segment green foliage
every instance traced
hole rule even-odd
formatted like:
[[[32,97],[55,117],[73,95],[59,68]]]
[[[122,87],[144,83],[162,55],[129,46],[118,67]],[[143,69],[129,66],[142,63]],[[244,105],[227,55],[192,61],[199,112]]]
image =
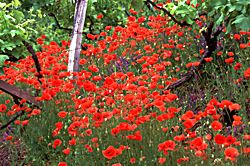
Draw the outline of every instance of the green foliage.
[[[104,27],[110,25],[114,26],[119,25],[125,25],[127,16],[125,11],[129,10],[131,6],[131,0],[127,1],[123,0],[118,0],[110,2],[111,1],[103,0],[98,1],[96,0],[90,0],[89,2],[88,0],[87,14],[85,26],[85,32],[90,33],[95,33],[93,34],[99,33],[104,30]],[[98,14],[103,14],[104,17],[101,21],[96,18]]]
[[[21,41],[27,41],[30,43],[36,43],[36,39],[42,34],[46,34],[46,36],[50,37],[52,40],[59,41],[58,35],[61,35],[66,32],[60,31],[55,32],[55,25],[53,25],[54,20],[45,15],[43,10],[48,6],[53,4],[54,0],[40,1],[31,1],[35,3],[32,3],[29,1],[24,1],[14,0],[10,1],[6,1],[6,3],[0,3],[0,54],[4,55],[5,58],[1,58],[0,69],[1,71],[4,63],[2,59],[7,60],[6,55],[10,59],[15,60],[23,58],[29,54],[26,48]],[[38,51],[38,46],[33,45],[34,49]],[[66,21],[69,18],[65,18]],[[64,38],[60,37],[60,40]]]
[[[197,13],[196,9],[188,5],[183,1],[179,3],[178,4],[177,6],[173,4],[175,3],[169,3],[167,6],[168,9],[170,9],[170,13],[173,15],[177,15],[181,17],[182,19],[183,20],[187,22],[188,24],[192,24],[194,23],[194,19],[197,17]]]
[[[10,58],[6,55],[1,55],[0,53],[0,67],[3,66],[6,59],[8,59]],[[0,74],[4,73],[3,72],[1,68],[0,69]]]
[[[131,8],[132,6],[136,11],[140,11],[143,7],[143,0],[132,0],[131,4]]]
[[[247,31],[250,27],[250,1],[246,0],[219,0],[221,1],[216,0],[206,1],[202,2],[201,0],[192,0],[190,4],[187,4],[186,1],[182,0],[177,3],[176,2],[168,3],[165,7],[171,14],[178,18],[178,20],[185,21],[189,24],[193,24],[195,19],[199,18],[199,14],[206,12],[210,21],[214,21],[217,27],[218,26],[224,24],[227,28],[228,33],[232,31],[241,30]]]
[[[26,51],[20,52],[19,46],[20,48],[23,40],[27,39],[27,35],[28,33],[26,29],[25,29],[28,25],[29,23],[33,21],[34,20],[29,20],[25,21],[24,18],[25,17],[23,13],[22,12],[15,9],[16,8],[20,5],[20,1],[16,0],[8,4],[4,3],[1,3],[0,6],[1,10],[0,11],[0,53],[6,56],[2,57],[1,59],[0,68],[4,65],[3,64],[2,60],[9,59],[5,57],[8,55],[10,55],[18,59],[18,58],[23,57],[28,53],[24,52]]]
[[[213,20],[217,20],[216,23],[217,25],[224,24],[226,25],[228,33],[233,30],[233,31],[238,30],[240,29],[245,31],[249,30],[250,26],[250,1],[246,0],[228,0],[230,1],[222,0],[221,1],[215,0],[211,0],[213,1],[206,2],[202,4],[202,8],[207,11],[208,11],[208,16]]]

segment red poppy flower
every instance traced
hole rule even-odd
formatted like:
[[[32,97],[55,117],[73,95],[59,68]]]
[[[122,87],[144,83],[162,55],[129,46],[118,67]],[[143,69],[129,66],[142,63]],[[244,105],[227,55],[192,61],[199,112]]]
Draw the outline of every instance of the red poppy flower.
[[[250,147],[246,147],[242,148],[243,153],[246,154],[250,154]]]
[[[52,147],[55,149],[56,147],[61,145],[62,143],[63,142],[59,139],[56,139],[56,141],[55,139]]]
[[[239,141],[237,141],[232,144],[236,146],[241,146],[241,142]]]
[[[185,138],[184,134],[180,135],[176,136],[175,135],[174,140],[180,142],[184,140],[185,140]]]
[[[57,117],[64,118],[66,117],[68,113],[64,111],[60,111],[57,115],[59,116]]]
[[[57,122],[55,125],[58,130],[61,130],[63,126],[63,122]]]
[[[222,116],[220,115],[216,114],[218,115],[212,115],[212,117],[215,121],[220,120],[218,119]]]
[[[175,94],[168,94],[164,97],[164,101],[169,102],[171,102],[177,99],[179,97]]]
[[[182,44],[177,44],[176,47],[177,48],[182,50],[184,47],[184,45]]]
[[[244,135],[243,139],[244,137],[244,140],[249,140],[250,142],[250,135]]]
[[[183,125],[184,125],[186,129],[188,129],[192,128],[195,124],[196,120],[187,119],[184,123],[183,121]]]
[[[168,140],[158,145],[158,151],[167,151],[169,150],[173,151],[174,150],[176,145],[174,141],[170,140]]]
[[[231,101],[227,100],[222,100],[219,106],[219,107],[223,109],[223,108],[228,107],[232,104],[233,104]]]
[[[145,51],[149,51],[153,48],[149,45],[145,45],[144,48]]]
[[[211,140],[212,136],[210,134],[206,134],[206,138],[207,140]]]
[[[239,156],[239,153],[237,149],[232,147],[230,147],[226,148],[226,150],[224,152],[226,161],[228,159],[232,161],[235,161],[236,157]]]
[[[88,69],[93,72],[98,72],[99,70],[97,66],[95,65],[92,65],[88,66]]]
[[[225,59],[225,62],[228,64],[230,64],[234,62],[234,58],[232,57]]]
[[[22,126],[24,126],[28,124],[29,122],[29,120],[25,120],[23,121],[22,122]]]
[[[136,162],[136,158],[130,158],[130,163],[133,164]]]
[[[92,130],[91,129],[87,129],[85,132],[86,135],[89,136],[92,134]]]
[[[223,129],[222,128],[222,124],[218,121],[214,121],[211,123],[211,127],[216,131]]]
[[[153,102],[153,106],[154,105],[157,107],[161,107],[165,105],[163,101],[161,100],[156,100]]]
[[[95,121],[99,122],[100,123],[104,121],[104,118],[102,113],[97,112],[95,113],[94,114],[94,115],[92,119]]]
[[[195,152],[195,155],[198,157],[202,157],[204,153],[200,150],[199,150]]]
[[[8,136],[4,139],[8,140],[12,140],[13,136],[9,136],[11,135]]]
[[[235,115],[233,115],[233,120],[234,118],[233,125],[234,126],[238,126],[242,124],[241,120],[243,119],[239,116]]]
[[[96,89],[96,85],[90,81],[85,81],[83,84],[84,91],[85,90],[89,92],[90,91],[95,91]]]
[[[136,45],[136,40],[131,40],[130,43],[131,47],[135,47]],[[145,61],[143,59],[140,60]]]
[[[69,145],[72,145],[70,146],[75,145],[76,145],[76,139],[75,138],[71,138],[73,139],[69,140]]]
[[[205,58],[203,59],[207,62],[210,62],[214,59],[211,57],[207,57],[209,58]]]
[[[206,113],[210,115],[216,115],[217,112],[214,106],[209,104],[210,105],[207,105],[206,109]]]
[[[186,0],[186,4],[189,5],[190,5],[191,0]],[[170,0],[170,2],[171,2],[171,1]]]
[[[96,18],[99,19],[103,18],[103,14],[99,14],[99,16],[98,14]]]
[[[106,26],[105,29],[107,31],[111,30],[112,28],[112,26]]]
[[[10,100],[6,100],[5,103],[6,104],[10,103]]]
[[[230,146],[230,145],[235,143],[236,142],[236,138],[230,135],[226,137],[224,144],[226,146]]]
[[[67,166],[67,163],[65,162],[59,162],[58,166]]]
[[[220,144],[218,145],[223,144],[224,144],[225,140],[225,137],[223,135],[219,134],[217,134],[214,139],[215,143]]]
[[[180,126],[176,125],[178,126],[174,126],[171,128],[174,132],[178,132],[178,131],[180,128]]]
[[[200,64],[200,62],[198,60],[197,62],[193,62],[193,66],[199,66]]]
[[[41,112],[42,111],[38,109],[34,109],[31,114],[32,115],[39,115]]]
[[[96,137],[95,137],[90,140],[94,143],[98,142],[98,138]]]
[[[67,148],[62,151],[65,155],[68,155],[70,153],[70,149],[68,148]]]
[[[189,161],[189,157],[183,157],[185,158],[181,158],[177,159],[177,163],[179,164],[186,161]]]
[[[168,127],[163,127],[162,130],[163,132],[167,132],[168,131]]]
[[[120,129],[118,128],[113,128],[112,130],[111,128],[111,133],[113,136],[117,135],[120,131]]]
[[[51,100],[52,98],[52,97],[49,91],[47,90],[46,90],[42,92],[41,100]]]
[[[0,113],[4,113],[6,111],[7,107],[5,104],[0,104]]]
[[[93,40],[95,39],[95,35],[91,34],[87,34],[87,38]]]
[[[237,103],[229,105],[230,112],[231,111],[236,110],[240,110],[241,106],[238,104]]]
[[[205,51],[206,50],[203,49],[199,50],[200,55],[203,55]]]
[[[14,123],[17,125],[20,125],[21,121],[20,123],[20,120],[16,120]]]
[[[203,143],[203,141],[202,137],[198,137],[196,138],[190,142],[190,148],[194,149],[193,148],[199,149],[202,145]]]
[[[234,69],[235,70],[239,70],[242,66],[242,64],[238,62],[238,63],[235,64]]]
[[[248,69],[244,71],[244,76],[246,79],[250,79],[250,66]]]
[[[102,151],[103,156],[106,158],[111,160],[112,158],[116,156],[116,150],[113,146],[109,146],[107,149]]]
[[[133,22],[136,20],[136,17],[132,16],[128,16],[128,21]]]
[[[241,36],[238,34],[234,34],[234,39],[236,40],[240,40]]]
[[[118,163],[114,163],[116,164],[112,164],[112,166],[122,166],[122,164]]]
[[[138,23],[141,23],[145,21],[147,19],[143,16],[142,16],[138,18]]]
[[[139,13],[132,9],[128,10],[130,11],[130,13],[135,15]]]
[[[45,44],[44,43],[42,38],[41,38],[37,38],[36,40],[39,45]]]
[[[80,65],[83,65],[87,63],[87,60],[82,58],[81,58],[79,62]]]
[[[101,32],[100,35],[101,36],[103,37],[107,35],[107,33],[105,32]],[[105,45],[101,45],[99,46],[103,49],[107,47]]]
[[[162,157],[158,158],[159,165],[160,164],[164,164],[166,162],[166,158],[165,157],[163,158]]]
[[[245,49],[247,46],[247,44],[245,44],[241,43],[240,45],[240,49]]]
[[[41,36],[42,39],[46,39],[46,37],[43,33]]]
[[[224,52],[220,51],[217,53],[217,56],[221,56],[223,53]]]
[[[190,62],[186,64],[186,67],[189,68],[195,65],[194,64],[193,62]]]
[[[227,55],[231,57],[235,55],[234,54],[233,52],[228,52]]]

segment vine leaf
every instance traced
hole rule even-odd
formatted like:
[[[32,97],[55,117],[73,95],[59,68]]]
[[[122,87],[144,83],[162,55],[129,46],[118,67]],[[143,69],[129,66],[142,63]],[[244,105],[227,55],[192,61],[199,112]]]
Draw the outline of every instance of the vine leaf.
[[[4,64],[5,60],[9,59],[10,58],[6,55],[1,55],[0,53],[0,66],[1,68]]]

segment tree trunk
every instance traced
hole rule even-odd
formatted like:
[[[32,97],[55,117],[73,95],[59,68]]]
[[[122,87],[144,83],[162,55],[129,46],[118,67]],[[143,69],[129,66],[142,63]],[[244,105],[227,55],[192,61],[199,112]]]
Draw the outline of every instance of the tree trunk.
[[[78,72],[79,70],[79,64],[81,47],[82,37],[82,33],[84,25],[86,13],[87,5],[87,1],[89,0],[78,0],[76,4],[74,20],[74,26],[73,30],[71,43],[70,46],[68,64],[68,70],[71,74],[70,79],[73,79],[73,72]]]

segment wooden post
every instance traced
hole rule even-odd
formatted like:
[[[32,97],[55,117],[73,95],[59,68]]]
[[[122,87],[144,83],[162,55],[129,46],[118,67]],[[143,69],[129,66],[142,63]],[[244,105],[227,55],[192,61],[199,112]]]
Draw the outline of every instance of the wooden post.
[[[70,79],[73,79],[73,72],[78,72],[79,70],[79,64],[81,47],[82,37],[82,33],[84,25],[86,13],[87,5],[87,1],[89,0],[78,0],[76,4],[74,20],[74,25],[71,43],[70,46],[68,62],[68,70],[71,74]]]

